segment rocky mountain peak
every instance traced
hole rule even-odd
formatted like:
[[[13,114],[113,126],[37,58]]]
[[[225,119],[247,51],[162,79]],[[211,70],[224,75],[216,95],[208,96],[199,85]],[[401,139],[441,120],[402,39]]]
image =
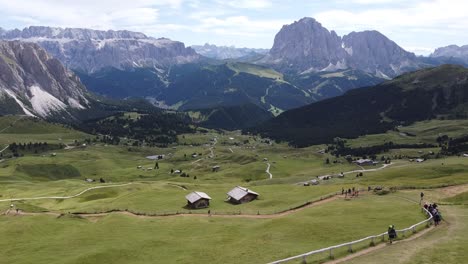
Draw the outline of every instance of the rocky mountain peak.
[[[343,37],[343,46],[344,48],[350,56],[350,66],[353,67],[359,68],[367,72],[371,72],[382,77],[386,77],[398,75],[406,71],[404,67],[411,67],[412,62],[417,58],[414,54],[406,51],[384,35],[378,31],[372,30],[373,31],[353,32]]]
[[[364,71],[383,78],[390,78],[409,70],[418,68],[415,55],[406,51],[378,31],[353,32],[341,38],[333,31],[329,31],[313,18],[304,18],[289,25],[285,25],[276,36],[273,47],[268,55],[258,62],[270,65],[282,71],[290,71],[302,73],[341,70],[350,68]]]
[[[14,104],[19,111],[18,113],[34,116],[46,117],[58,113],[66,112],[70,109],[83,109],[87,107],[88,102],[85,96],[85,89],[76,76],[70,72],[57,60],[49,56],[45,50],[41,48],[36,44],[17,41],[0,41],[0,97],[8,100]],[[6,109],[1,109],[3,113]]]
[[[341,39],[334,31],[330,31],[322,26],[319,22],[312,18],[304,18],[289,25],[285,25],[276,36],[273,47],[270,51],[268,60],[278,64],[286,65],[291,68],[301,71],[312,70],[319,71],[327,67],[331,64],[336,65],[345,57],[346,53],[341,47]]]

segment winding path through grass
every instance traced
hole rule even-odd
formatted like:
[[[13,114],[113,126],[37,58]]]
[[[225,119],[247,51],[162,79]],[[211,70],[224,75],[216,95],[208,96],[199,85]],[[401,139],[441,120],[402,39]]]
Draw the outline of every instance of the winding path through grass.
[[[270,173],[270,169],[271,165],[270,163],[267,163],[267,168],[265,172],[269,175],[270,179],[273,179],[273,175]]]
[[[84,190],[77,194],[69,196],[50,196],[44,197],[24,198],[16,198],[4,199],[0,200],[0,202],[10,202],[19,201],[34,200],[53,199],[69,199],[77,197],[89,191],[97,189],[110,188],[118,187],[122,187],[134,184],[135,183],[127,183],[125,184],[115,185],[97,186],[88,188]]]
[[[356,170],[345,172],[343,172],[343,175],[351,174],[353,173],[368,172],[372,172],[382,170],[394,164],[392,163],[388,164],[385,164],[382,166],[378,168],[372,169],[364,169]],[[336,173],[334,174],[329,174],[325,175],[317,176],[317,178],[322,179],[325,177],[332,177],[338,174],[336,174]],[[307,181],[305,182],[300,182],[296,184],[303,184],[307,182],[309,181]]]

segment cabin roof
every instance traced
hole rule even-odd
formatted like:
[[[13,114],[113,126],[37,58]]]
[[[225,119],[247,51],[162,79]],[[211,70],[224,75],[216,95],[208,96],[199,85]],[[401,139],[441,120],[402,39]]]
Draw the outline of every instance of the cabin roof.
[[[251,194],[258,196],[259,194],[253,191],[243,187],[237,186],[227,193],[228,196],[236,200],[239,200],[246,196],[246,195]]]
[[[211,200],[211,197],[206,194],[207,193],[195,191],[187,195],[186,196],[185,198],[191,203],[193,203],[201,199],[206,199]]]

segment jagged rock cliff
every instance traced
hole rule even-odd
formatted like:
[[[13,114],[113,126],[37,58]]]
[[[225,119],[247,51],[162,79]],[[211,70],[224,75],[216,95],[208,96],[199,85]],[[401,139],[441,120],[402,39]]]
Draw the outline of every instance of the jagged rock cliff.
[[[19,40],[25,42],[33,42],[38,44],[69,68],[78,71],[89,73],[93,73],[105,68],[109,68],[126,69],[138,67],[144,67],[165,68],[171,65],[196,61],[200,57],[192,48],[186,48],[182,42],[173,41],[165,38],[156,39],[149,37],[142,33],[127,31],[115,31],[111,30],[107,31],[103,31],[87,29],[69,28],[64,29],[57,28],[32,26],[22,30],[0,31],[0,38],[8,40]]]
[[[17,41],[0,41],[0,101],[2,101],[2,107],[0,107],[0,114],[24,114],[32,116],[44,117],[48,117],[56,115],[64,116],[74,109],[84,109],[88,107],[88,101],[86,98],[86,90],[77,77],[66,69],[58,60],[50,57],[44,49],[33,43],[25,43]]]
[[[379,77],[388,78],[397,76],[404,72],[420,68],[420,64],[414,54],[406,51],[382,34],[376,31],[353,32],[343,37],[338,36],[334,31],[329,31],[313,18],[304,18],[290,25],[285,25],[275,37],[274,45],[267,56],[259,61],[259,63],[267,64],[286,72],[305,73],[327,71],[331,72],[346,69],[355,69],[367,72]]]

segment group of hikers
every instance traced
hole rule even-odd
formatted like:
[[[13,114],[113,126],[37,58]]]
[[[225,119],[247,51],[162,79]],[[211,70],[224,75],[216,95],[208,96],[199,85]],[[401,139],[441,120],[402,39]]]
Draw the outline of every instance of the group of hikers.
[[[344,194],[346,199],[347,198],[349,194],[350,197],[358,197],[359,195],[359,189],[356,189],[354,186],[351,190],[351,188],[347,190],[346,191],[343,187],[341,192],[343,196]]]
[[[433,219],[435,226],[439,225],[442,219],[442,215],[438,209],[438,205],[435,203],[432,204],[424,203],[423,207],[426,210],[430,213],[433,218]],[[394,225],[390,225],[388,229],[388,233],[389,241],[390,245],[397,237],[397,232]],[[421,196],[421,203],[424,197],[424,193],[421,192],[420,198]]]
[[[425,203],[424,204],[424,209],[428,211],[431,215],[433,218],[435,226],[438,226],[440,223],[442,219],[442,216],[438,209],[438,207],[436,203],[431,204]],[[422,192],[421,191],[420,198],[421,198],[420,203],[422,202],[424,197],[424,193]]]
[[[425,209],[432,215],[434,222],[435,226],[438,226],[440,223],[442,219],[442,216],[438,209],[438,208],[437,204],[433,203],[434,204],[429,204],[425,203],[424,206]]]

